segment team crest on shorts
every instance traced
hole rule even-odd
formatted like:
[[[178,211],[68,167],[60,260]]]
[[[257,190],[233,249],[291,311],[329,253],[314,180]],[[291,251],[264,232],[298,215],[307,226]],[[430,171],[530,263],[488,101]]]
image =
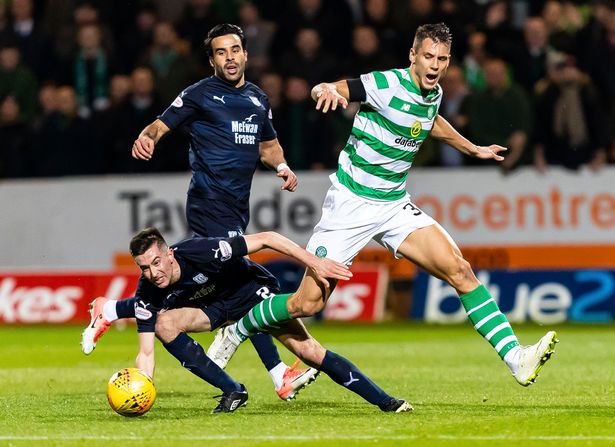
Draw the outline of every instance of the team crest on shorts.
[[[323,246],[320,246],[316,248],[315,254],[317,257],[322,258],[326,257],[327,253],[327,249]]]

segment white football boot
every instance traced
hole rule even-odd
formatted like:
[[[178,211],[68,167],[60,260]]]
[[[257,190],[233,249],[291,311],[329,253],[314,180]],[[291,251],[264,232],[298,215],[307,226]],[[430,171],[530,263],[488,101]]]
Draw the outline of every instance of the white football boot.
[[[536,344],[527,346],[522,346],[519,355],[519,364],[517,372],[513,376],[520,385],[527,386],[534,383],[542,366],[547,362],[555,350],[555,346],[558,341],[556,331],[549,331],[546,335],[541,338]]]

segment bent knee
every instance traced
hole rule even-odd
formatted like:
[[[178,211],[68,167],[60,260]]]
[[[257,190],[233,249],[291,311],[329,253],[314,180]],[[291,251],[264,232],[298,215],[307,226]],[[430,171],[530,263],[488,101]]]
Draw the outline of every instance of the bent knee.
[[[446,275],[448,281],[451,286],[457,290],[472,290],[477,285],[478,281],[475,276],[470,263],[461,256],[456,255],[454,261],[447,270]]]
[[[326,351],[318,341],[311,337],[296,344],[293,349],[295,353],[302,361],[310,366],[317,368],[321,365]]]
[[[155,326],[155,332],[158,337],[164,342],[170,342],[176,337],[179,332],[179,330],[176,325],[174,319],[170,316],[164,313],[158,315],[157,320]]]
[[[318,300],[297,300],[296,302],[292,303],[289,310],[292,316],[296,318],[312,316],[319,312],[324,308],[325,304],[323,298]]]

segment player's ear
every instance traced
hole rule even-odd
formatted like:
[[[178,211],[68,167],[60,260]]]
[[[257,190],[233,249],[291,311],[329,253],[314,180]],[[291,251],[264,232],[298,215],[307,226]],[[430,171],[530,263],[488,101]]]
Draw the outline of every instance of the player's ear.
[[[214,66],[213,57],[209,57],[209,63],[212,68],[216,68]]]
[[[414,48],[412,47],[411,46],[409,54],[409,58],[411,65],[415,63],[416,58],[416,54]]]

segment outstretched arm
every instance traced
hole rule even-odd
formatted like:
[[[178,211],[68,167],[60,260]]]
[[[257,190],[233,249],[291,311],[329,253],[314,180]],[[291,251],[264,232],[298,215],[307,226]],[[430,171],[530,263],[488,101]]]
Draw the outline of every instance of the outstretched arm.
[[[437,115],[430,133],[431,136],[448,144],[463,153],[476,158],[485,159],[493,159],[497,161],[502,161],[505,159],[498,153],[508,149],[498,145],[482,146],[478,146],[472,143],[453,128],[451,124],[445,119],[441,115]]]
[[[149,160],[152,158],[155,144],[171,129],[159,119],[156,120],[144,128],[133,144],[132,149],[132,154],[133,158],[143,160]]]
[[[287,190],[291,192],[295,191],[297,187],[298,181],[296,176],[286,163],[284,156],[283,150],[277,138],[272,139],[274,140],[262,141],[259,146],[260,160],[267,166],[277,171],[277,176],[281,178],[284,182],[280,189]]]
[[[136,358],[135,367],[146,373],[152,380],[154,376],[155,362],[154,354],[155,334],[152,332],[147,332],[143,333],[139,333],[139,351]]]
[[[316,110],[322,110],[323,113],[327,113],[329,109],[333,111],[340,105],[345,109],[348,105],[350,94],[348,84],[346,80],[343,80],[332,83],[321,83],[312,88],[311,93],[311,97],[316,103]]]
[[[259,251],[265,248],[269,248],[291,257],[299,261],[314,271],[319,281],[323,283],[325,287],[329,287],[329,283],[326,278],[345,280],[349,279],[353,276],[347,266],[338,262],[324,258],[320,258],[307,251],[289,239],[275,232],[263,232],[244,236],[249,254]]]

